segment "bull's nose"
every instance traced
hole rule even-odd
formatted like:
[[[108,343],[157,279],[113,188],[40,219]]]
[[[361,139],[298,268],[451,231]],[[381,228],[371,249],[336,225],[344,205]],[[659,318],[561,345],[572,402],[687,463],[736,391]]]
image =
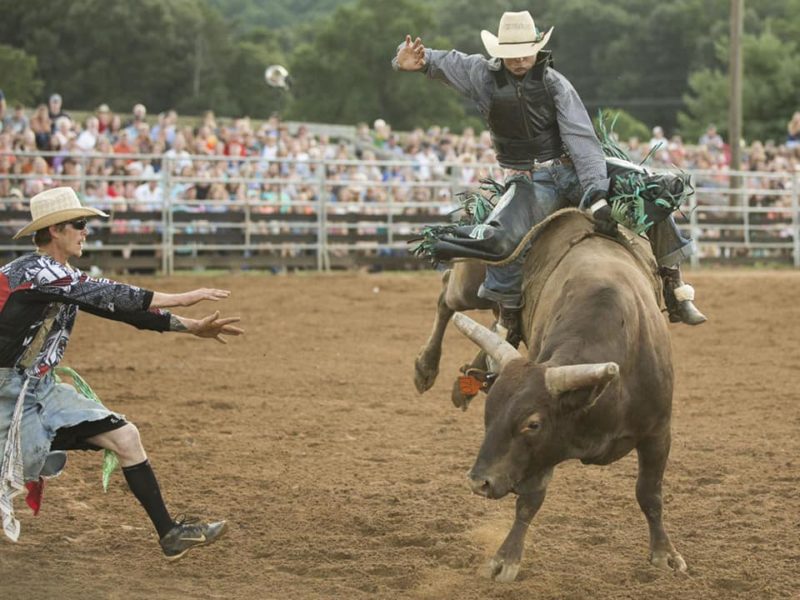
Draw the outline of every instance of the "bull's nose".
[[[492,488],[492,482],[490,478],[475,474],[471,471],[468,475],[469,484],[473,493],[487,497],[488,497]]]

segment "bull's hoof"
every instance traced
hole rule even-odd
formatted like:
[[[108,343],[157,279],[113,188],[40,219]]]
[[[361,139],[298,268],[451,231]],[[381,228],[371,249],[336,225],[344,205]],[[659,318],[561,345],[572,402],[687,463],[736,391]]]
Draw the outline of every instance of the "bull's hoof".
[[[475,398],[477,394],[466,394],[462,389],[458,377],[454,382],[451,393],[451,400],[454,406],[461,409],[463,412],[467,410],[471,401]]]
[[[419,356],[415,362],[415,372],[414,383],[417,391],[421,394],[429,390],[434,384],[438,375],[438,368],[436,367],[432,368]]]
[[[512,562],[496,556],[489,561],[482,569],[482,575],[488,579],[503,583],[512,583],[516,578],[520,568],[520,561]]]
[[[679,553],[675,549],[671,550],[659,551],[651,554],[650,563],[657,567],[666,570],[671,570],[679,572],[687,572],[688,567],[685,561]]]

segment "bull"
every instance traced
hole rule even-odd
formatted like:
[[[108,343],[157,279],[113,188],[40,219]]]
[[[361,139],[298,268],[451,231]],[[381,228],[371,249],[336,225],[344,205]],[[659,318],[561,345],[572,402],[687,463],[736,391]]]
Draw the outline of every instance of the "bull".
[[[517,496],[515,521],[507,537],[486,568],[486,575],[498,581],[513,581],[518,575],[526,531],[543,502],[555,467],[565,460],[578,459],[585,464],[610,464],[636,449],[639,467],[635,494],[649,526],[651,564],[684,572],[687,565],[670,540],[662,520],[662,480],[669,453],[673,375],[669,334],[660,309],[660,289],[651,250],[635,236],[627,235],[617,241],[593,234],[590,218],[571,208],[555,214],[537,227],[525,266],[523,329],[527,358],[497,334],[457,312],[453,323],[496,363],[498,374],[486,396],[484,441],[468,477],[472,492],[495,500],[512,493]]]

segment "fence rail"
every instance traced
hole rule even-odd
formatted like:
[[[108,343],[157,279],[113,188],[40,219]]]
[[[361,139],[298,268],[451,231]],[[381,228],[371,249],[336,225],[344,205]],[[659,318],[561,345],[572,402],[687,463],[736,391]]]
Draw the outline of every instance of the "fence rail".
[[[7,259],[30,248],[30,239],[11,241],[12,234],[31,219],[26,203],[11,188],[23,189],[30,195],[43,186],[71,185],[81,194],[85,203],[107,211],[111,217],[92,221],[92,232],[79,264],[114,271],[158,271],[168,274],[180,269],[300,268],[324,270],[369,265],[405,268],[422,266],[406,249],[424,225],[451,222],[457,194],[476,187],[475,179],[485,176],[500,178],[498,166],[454,163],[427,165],[408,160],[384,161],[330,160],[267,160],[257,157],[170,157],[163,155],[87,155],[69,156],[76,167],[71,173],[0,172],[0,252]],[[697,243],[699,251],[691,260],[694,266],[706,263],[781,263],[800,268],[800,173],[691,171],[697,191],[676,221]],[[65,157],[50,153],[12,153],[14,161],[31,161],[37,157],[63,164]],[[198,192],[215,184],[224,187],[225,198],[197,198]],[[119,167],[111,174],[90,174],[93,161]],[[177,175],[187,162],[204,174]],[[146,168],[131,174],[129,164],[157,165],[157,171]],[[112,197],[101,191],[113,185],[123,191]],[[732,177],[742,182],[742,188],[729,188]],[[150,193],[140,193],[142,186],[150,187]]]

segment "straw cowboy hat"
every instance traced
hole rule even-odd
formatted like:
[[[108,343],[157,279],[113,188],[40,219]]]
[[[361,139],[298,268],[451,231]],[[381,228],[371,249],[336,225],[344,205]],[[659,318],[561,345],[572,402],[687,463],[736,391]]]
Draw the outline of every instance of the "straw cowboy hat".
[[[58,187],[40,192],[31,198],[30,206],[32,221],[16,233],[12,239],[16,239],[31,234],[41,229],[54,225],[83,217],[99,216],[108,217],[106,213],[94,208],[82,206],[74,190],[69,187]]]
[[[482,40],[489,55],[496,58],[520,58],[534,55],[547,44],[554,27],[543,33],[536,29],[533,18],[527,10],[521,12],[505,12],[501,17],[497,36],[486,30],[481,31]]]

